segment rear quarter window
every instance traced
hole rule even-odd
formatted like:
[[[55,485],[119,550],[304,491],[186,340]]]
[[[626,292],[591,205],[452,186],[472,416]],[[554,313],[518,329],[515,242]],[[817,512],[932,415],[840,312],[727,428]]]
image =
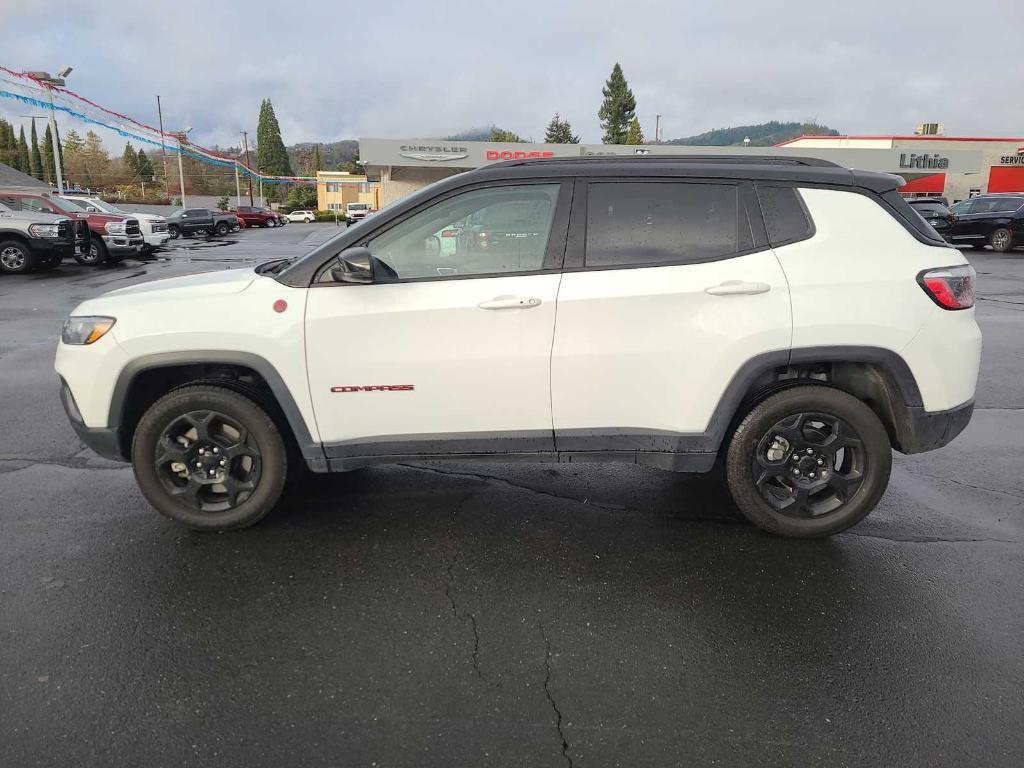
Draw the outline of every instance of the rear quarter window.
[[[803,240],[812,236],[814,232],[813,223],[796,189],[792,187],[759,185],[756,188],[764,219],[770,245],[778,246]]]
[[[893,215],[905,225],[911,229],[917,239],[930,244],[946,246],[946,242],[930,224],[894,189],[884,193],[881,197]]]

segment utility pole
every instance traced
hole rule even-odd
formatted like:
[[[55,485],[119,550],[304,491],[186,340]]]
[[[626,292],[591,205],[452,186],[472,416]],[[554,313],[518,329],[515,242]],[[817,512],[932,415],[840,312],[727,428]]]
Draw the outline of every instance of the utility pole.
[[[240,182],[238,169],[237,160],[234,166],[236,185],[236,209],[241,203]]]
[[[242,131],[244,145],[245,163],[246,168],[251,171],[249,164],[249,152],[247,140],[247,131]],[[254,206],[252,181],[251,172],[247,173],[249,198],[250,202],[250,206]]]
[[[162,118],[161,97],[157,94],[158,115],[161,138],[161,149],[163,169],[165,193],[165,197],[170,197],[169,190],[169,186],[167,162],[166,147],[164,141],[164,135]]]
[[[178,141],[178,163],[180,187],[180,193],[182,208],[186,208],[187,204],[186,199],[182,157],[184,153],[184,146],[187,141],[187,135],[192,129],[191,125],[183,130],[175,133]]]
[[[656,143],[660,143],[660,122],[661,116],[659,113],[656,117],[655,142]]]

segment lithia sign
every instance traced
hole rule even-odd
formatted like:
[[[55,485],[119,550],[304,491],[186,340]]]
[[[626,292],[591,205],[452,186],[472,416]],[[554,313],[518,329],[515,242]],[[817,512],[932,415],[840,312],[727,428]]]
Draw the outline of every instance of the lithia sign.
[[[935,169],[940,170],[949,168],[949,159],[938,154],[930,154],[900,153],[899,166],[902,169]]]

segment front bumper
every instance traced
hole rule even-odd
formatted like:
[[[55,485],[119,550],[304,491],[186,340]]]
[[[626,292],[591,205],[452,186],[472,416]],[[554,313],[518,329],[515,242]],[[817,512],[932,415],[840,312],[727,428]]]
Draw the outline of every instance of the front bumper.
[[[75,242],[73,238],[33,238],[30,242],[32,251],[35,255],[53,258],[70,258],[74,256],[75,252]]]
[[[940,448],[948,444],[965,429],[972,417],[975,403],[973,399],[961,405],[944,411],[927,411],[920,407],[907,407],[906,412],[906,422],[900,426],[897,449],[906,454],[920,453]]]
[[[119,429],[106,427],[94,428],[86,427],[70,389],[64,379],[60,376],[60,399],[72,427],[79,438],[86,446],[102,457],[116,461],[127,461],[121,447]]]
[[[109,252],[115,254],[130,254],[139,252],[142,248],[145,242],[141,235],[103,235],[102,238]]]

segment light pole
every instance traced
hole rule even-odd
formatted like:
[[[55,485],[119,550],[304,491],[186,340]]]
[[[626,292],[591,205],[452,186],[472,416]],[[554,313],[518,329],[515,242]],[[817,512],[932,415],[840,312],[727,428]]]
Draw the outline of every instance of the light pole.
[[[52,92],[53,87],[64,87],[67,78],[74,69],[69,66],[65,66],[58,71],[57,77],[53,77],[47,72],[30,72],[26,73],[46,87],[49,105],[49,123],[54,145],[53,153],[58,191],[63,195],[64,187],[60,157],[61,153],[59,145]]]
[[[192,129],[191,125],[183,130],[175,133],[178,143],[179,150],[178,153],[178,163],[180,187],[180,193],[182,208],[187,208],[186,199],[182,157],[184,144],[187,143],[187,135]]]
[[[161,96],[157,94],[158,117],[161,142],[161,152],[164,178],[165,196],[169,198],[169,186],[167,170],[167,163],[166,146],[164,140],[164,134],[162,116]]]

